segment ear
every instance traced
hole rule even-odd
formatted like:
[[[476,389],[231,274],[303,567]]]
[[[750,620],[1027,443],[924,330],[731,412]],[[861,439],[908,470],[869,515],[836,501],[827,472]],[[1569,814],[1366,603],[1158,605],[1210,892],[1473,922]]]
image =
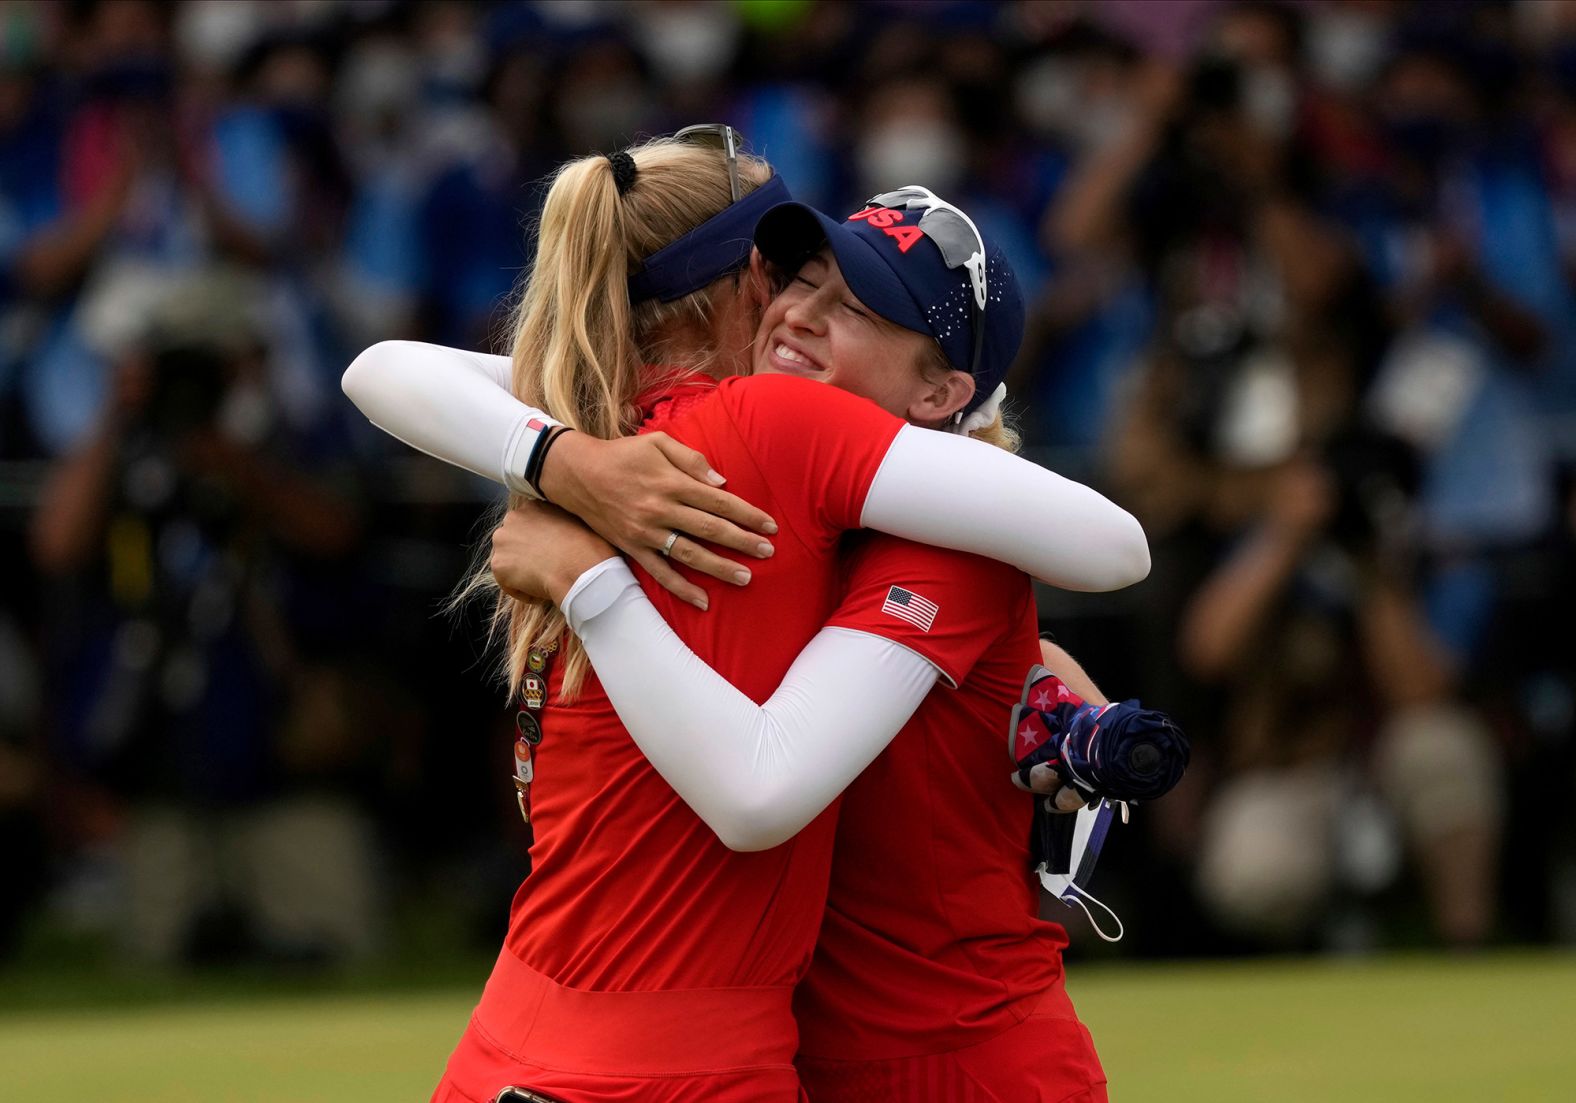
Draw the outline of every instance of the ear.
[[[942,428],[971,401],[975,392],[975,381],[968,373],[952,370],[935,382],[927,385],[924,391],[910,405],[907,413],[909,422],[931,428]]]
[[[773,297],[770,278],[767,272],[764,259],[758,249],[752,248],[748,264],[744,293],[751,298],[749,300],[758,310],[763,311]]]

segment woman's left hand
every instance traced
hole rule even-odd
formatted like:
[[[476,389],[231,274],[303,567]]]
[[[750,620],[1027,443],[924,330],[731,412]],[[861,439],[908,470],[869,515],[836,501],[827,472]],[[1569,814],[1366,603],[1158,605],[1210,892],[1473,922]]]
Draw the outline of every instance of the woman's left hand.
[[[747,568],[706,548],[707,543],[761,559],[772,555],[773,545],[759,533],[776,533],[777,525],[764,511],[720,488],[723,478],[711,469],[705,455],[660,432],[608,441],[571,431],[552,448],[544,462],[539,485],[545,497],[586,522],[678,598],[704,609],[705,591],[676,570],[676,563],[733,585],[747,585],[752,574]]]
[[[559,604],[578,577],[594,565],[617,554],[613,547],[568,513],[545,502],[527,502],[509,511],[501,525],[493,532],[490,564],[493,575],[505,593],[522,600],[548,600]]]

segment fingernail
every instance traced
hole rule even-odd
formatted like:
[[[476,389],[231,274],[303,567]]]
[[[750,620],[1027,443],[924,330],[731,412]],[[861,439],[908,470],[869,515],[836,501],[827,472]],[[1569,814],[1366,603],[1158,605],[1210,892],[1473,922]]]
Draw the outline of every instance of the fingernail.
[[[708,468],[706,476],[708,481],[715,486],[722,486],[727,480],[714,470]]]
[[[741,586],[747,584],[751,578],[750,571],[741,569],[735,572],[734,577],[735,582]]]
[[[708,610],[709,606],[709,599],[703,596],[694,600],[693,603],[697,608],[704,612]]]
[[[758,556],[763,558],[771,556],[774,552],[774,548],[772,544],[766,542],[762,542],[757,545],[756,551]]]
[[[777,533],[780,529],[775,521],[768,519],[762,527],[762,531],[768,535]]]

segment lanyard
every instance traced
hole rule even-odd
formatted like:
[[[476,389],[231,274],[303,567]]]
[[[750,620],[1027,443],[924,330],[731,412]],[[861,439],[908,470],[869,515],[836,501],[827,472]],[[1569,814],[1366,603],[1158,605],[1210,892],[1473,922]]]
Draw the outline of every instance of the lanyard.
[[[518,711],[515,717],[517,736],[514,746],[514,772],[513,779],[521,815],[527,825],[531,824],[530,807],[530,788],[534,778],[534,760],[537,746],[542,742],[541,716],[547,692],[547,670],[553,654],[557,651],[559,645],[555,642],[546,646],[530,648],[527,657],[527,672],[522,681],[522,695],[525,708]]]

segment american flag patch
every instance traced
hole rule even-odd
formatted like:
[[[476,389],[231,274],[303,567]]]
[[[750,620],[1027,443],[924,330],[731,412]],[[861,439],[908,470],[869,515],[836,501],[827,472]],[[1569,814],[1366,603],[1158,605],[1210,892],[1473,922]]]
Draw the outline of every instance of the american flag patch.
[[[915,625],[925,632],[929,631],[939,610],[935,603],[919,595],[898,586],[891,586],[881,609],[882,613],[899,618]]]

